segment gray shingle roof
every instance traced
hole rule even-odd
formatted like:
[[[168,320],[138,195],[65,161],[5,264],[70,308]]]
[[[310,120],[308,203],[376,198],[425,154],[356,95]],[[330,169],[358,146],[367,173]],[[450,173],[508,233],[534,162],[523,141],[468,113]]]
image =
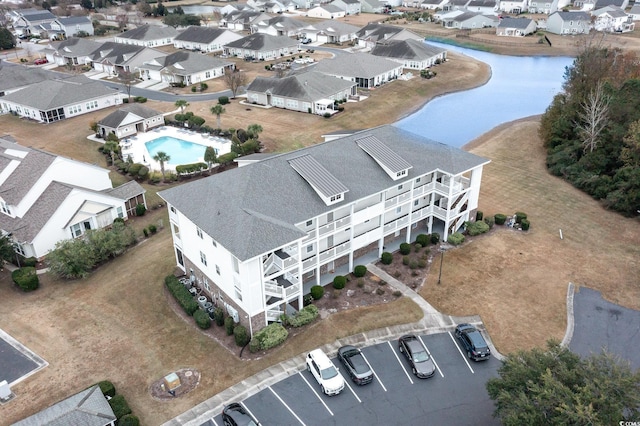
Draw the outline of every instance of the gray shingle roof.
[[[339,21],[333,20],[322,20],[322,21],[314,23],[305,27],[305,29],[309,29],[324,32],[324,33],[337,35],[344,34],[355,34],[359,29],[359,27]]]
[[[256,24],[259,28],[264,27],[269,27],[273,26],[279,29],[289,31],[300,29],[306,26],[306,23],[297,19],[281,15],[279,15],[268,20],[262,21]]]
[[[363,27],[356,33],[357,37],[361,39],[382,40],[390,38],[404,30],[402,28],[389,25],[382,24],[376,23],[372,23]]]
[[[122,122],[129,114],[133,114],[143,119],[154,117],[162,114],[163,113],[137,103],[131,103],[113,112],[97,123],[107,127],[114,128],[119,127]]]
[[[376,56],[403,59],[426,60],[435,56],[439,55],[447,50],[427,44],[423,42],[411,39],[406,40],[392,40],[384,42],[380,42],[375,45],[371,51],[372,55]]]
[[[113,42],[105,42],[93,52],[90,56],[95,62],[106,62],[112,64],[121,64],[146,49],[145,47],[131,44],[125,44]]]
[[[324,4],[317,7],[319,7],[329,12],[330,13],[336,13],[343,12],[344,10],[337,6],[333,4],[329,3],[330,4]]]
[[[5,152],[7,149],[23,151],[27,153],[23,158],[19,159],[20,163],[17,167],[0,186],[0,195],[9,205],[17,205],[42,175],[49,166],[55,160],[56,156],[52,154],[42,151],[24,147],[6,140],[0,139],[0,156],[6,156]],[[4,170],[5,165],[0,171]]]
[[[584,21],[590,21],[591,17],[589,13],[585,12],[565,12],[557,11],[559,12],[554,12],[564,21],[569,21],[573,20]]]
[[[118,38],[122,38],[145,41],[162,39],[173,38],[178,34],[177,30],[172,27],[168,26],[144,25],[117,35]]]
[[[413,166],[406,175],[408,180],[438,169],[448,173],[459,174],[488,162],[484,158],[394,127],[386,125],[288,153],[277,155],[255,163],[160,192],[160,196],[183,213],[195,224],[241,260],[246,260],[305,237],[306,233],[299,230],[294,225],[332,210],[335,206],[328,207],[309,185],[289,164],[290,159],[309,154],[349,189],[341,203],[348,203],[384,190],[396,184],[374,160],[356,144],[355,140],[371,135],[382,141]]]
[[[312,102],[328,98],[338,93],[348,89],[357,83],[315,72],[305,72],[307,73],[298,74],[281,78],[271,78],[258,76],[247,88],[247,92],[255,92],[264,93],[268,91],[273,95]]]
[[[517,18],[505,17],[500,20],[498,27],[501,28],[506,28],[525,29],[531,24],[532,20],[527,18]]]
[[[488,7],[495,8],[496,4],[496,0],[470,0],[468,4],[467,3],[467,7]]]
[[[27,67],[20,65],[13,66],[0,66],[0,91],[6,91],[54,79],[62,79],[71,77],[72,75],[50,71],[42,68]]]
[[[187,41],[191,42],[207,44],[211,43],[224,34],[228,30],[219,28],[213,28],[196,26],[189,27],[174,38],[175,41]]]
[[[14,424],[14,426],[40,426],[44,425],[51,426],[105,426],[116,419],[112,409],[98,386],[96,385],[64,400],[36,414]]]
[[[104,192],[110,195],[124,200],[128,200],[142,194],[146,193],[146,191],[137,181],[133,180],[125,183],[115,188],[105,190]]]
[[[334,58],[322,60],[314,67],[314,71],[332,75],[347,76],[365,78],[371,78],[401,67],[401,65],[393,61],[366,53],[355,53],[351,54],[337,55]]]
[[[5,96],[4,100],[31,107],[43,111],[66,106],[77,103],[81,103],[90,100],[117,93],[117,90],[107,87],[98,81],[93,80],[81,75],[62,80],[53,80],[40,82],[18,91]]]
[[[102,46],[102,43],[97,42],[83,38],[72,37],[63,41],[51,43],[51,48],[47,48],[46,50],[59,52],[62,56],[88,56],[93,53]]]
[[[234,64],[232,62],[219,59],[209,56],[197,53],[182,50],[165,56],[153,59],[176,75],[190,75],[195,73],[227,66]]]
[[[68,17],[60,17],[55,20],[59,22],[59,23],[66,26],[70,25],[83,24],[91,23],[91,21],[90,17],[86,16],[70,16]]]
[[[290,37],[284,36],[274,36],[262,33],[255,33],[232,42],[226,45],[227,48],[237,48],[258,51],[268,51],[293,46],[297,46],[298,42]]]
[[[52,13],[49,11],[43,10],[38,11],[33,13],[23,14],[23,18],[28,21],[31,22],[49,20],[55,20],[56,16]]]
[[[640,3],[634,3],[634,4],[631,8],[629,12],[631,14],[640,14]]]

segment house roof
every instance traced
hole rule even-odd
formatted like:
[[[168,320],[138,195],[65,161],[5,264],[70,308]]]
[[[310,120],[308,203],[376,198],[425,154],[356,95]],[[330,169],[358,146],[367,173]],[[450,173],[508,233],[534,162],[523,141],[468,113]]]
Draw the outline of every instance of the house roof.
[[[230,31],[225,29],[196,26],[190,26],[175,37],[174,40],[179,41],[186,41],[207,44],[211,43],[223,35],[224,33]]]
[[[46,50],[49,51],[54,51],[64,56],[88,56],[96,51],[103,44],[101,43],[83,38],[72,37],[65,40],[51,43]]]
[[[490,15],[485,15],[481,13],[475,12],[467,11],[450,19],[453,21],[459,22],[463,22],[477,17],[483,18],[487,20],[497,21],[500,19],[496,16]]]
[[[186,51],[179,51],[168,55],[154,58],[153,62],[160,64],[155,66],[155,63],[145,63],[139,68],[144,68],[165,70],[177,75],[190,75],[196,73],[232,65],[234,63],[209,56]]]
[[[173,39],[178,33],[176,29],[169,26],[148,25],[144,25],[137,28],[127,31],[116,36],[117,38],[121,38],[145,41],[171,38]]]
[[[52,21],[56,19],[55,15],[49,11],[45,10],[38,10],[32,13],[23,13],[22,16],[26,21],[31,22],[48,20]]]
[[[640,14],[640,3],[634,3],[634,4],[631,8],[629,12],[631,14]]]
[[[70,78],[72,75],[55,72],[40,68],[27,67],[22,65],[16,65],[4,66],[0,65],[0,92],[27,86],[49,80]]]
[[[5,170],[10,161],[19,161],[18,165],[0,185],[0,195],[9,205],[17,205],[52,163],[56,159],[55,155],[42,151],[29,148],[20,145],[5,138],[0,138],[0,157],[3,161],[0,164],[0,173]],[[12,156],[7,151],[21,152],[22,157]]]
[[[296,19],[281,15],[269,19],[261,21],[255,24],[258,28],[263,28],[274,27],[281,30],[294,31],[302,28],[308,25],[304,22]]]
[[[330,13],[337,13],[345,11],[341,8],[331,3],[327,4],[324,4],[312,9],[320,8]]]
[[[40,82],[5,96],[4,100],[31,107],[43,111],[66,106],[118,93],[116,89],[110,88],[98,81],[92,80],[82,75],[80,75],[61,80],[51,80]]]
[[[146,191],[136,180],[131,180],[117,187],[105,190],[104,192],[109,195],[125,200],[128,200],[142,194],[146,193]]]
[[[281,78],[263,77],[258,76],[247,88],[247,92],[269,92],[274,95],[312,102],[328,98],[355,85],[355,83],[313,71]]]
[[[102,393],[99,387],[95,385],[52,406],[21,421],[14,424],[14,426],[39,426],[43,425],[52,426],[72,425],[95,426],[104,426],[116,420],[114,413],[105,397]]]
[[[467,7],[480,7],[491,8],[495,8],[496,4],[496,0],[470,0],[468,4],[467,3]]]
[[[83,24],[91,23],[91,21],[90,17],[86,16],[70,16],[68,17],[60,17],[55,20],[59,22],[59,23],[66,26],[70,25]]]
[[[622,7],[625,2],[624,0],[596,0],[595,5],[594,7],[599,9],[600,8],[607,6],[613,6]]]
[[[341,34],[355,34],[359,29],[359,27],[339,21],[333,20],[323,20],[304,27],[305,30],[309,30],[316,31],[328,34],[340,35]]]
[[[358,141],[366,137],[374,137],[391,148],[399,156],[411,164],[406,180],[440,169],[446,173],[459,174],[488,162],[488,160],[445,144],[432,141],[418,135],[389,125],[385,125],[288,153],[280,154],[252,164],[160,192],[160,196],[242,261],[258,256],[308,235],[294,225],[328,212],[340,206],[385,190],[394,185],[394,181],[375,160],[358,145]],[[290,166],[289,161],[304,155],[310,155],[348,189],[342,202],[328,207],[306,181]],[[348,167],[344,166],[348,158]]]
[[[625,18],[628,16],[623,10],[618,7],[614,6],[605,6],[605,7],[591,12],[594,16],[598,17],[604,14],[608,15],[612,18]]]
[[[402,28],[384,24],[375,23],[371,23],[361,28],[356,34],[358,38],[363,39],[368,39],[374,41],[390,39],[405,30]],[[421,39],[423,38],[417,35],[416,36],[417,39]]]
[[[562,19],[560,20],[567,21],[575,20],[582,21],[590,21],[591,19],[590,14],[586,12],[580,12],[582,11],[574,12],[567,12],[557,11],[550,15],[550,16],[556,15]]]
[[[405,40],[391,40],[377,43],[371,51],[371,54],[375,56],[403,59],[426,60],[445,52],[447,50],[427,44],[423,42],[411,39]]]
[[[258,51],[265,51],[274,50],[287,47],[297,46],[298,42],[290,37],[284,36],[274,36],[262,33],[255,33],[227,44],[225,47],[230,48],[237,48]]]
[[[123,120],[130,114],[132,114],[140,118],[140,120],[157,116],[163,113],[137,103],[130,103],[123,107],[122,107],[108,115],[98,122],[98,124],[108,127],[113,128],[119,127]]]
[[[533,22],[531,19],[525,18],[517,18],[505,17],[500,20],[498,27],[501,28],[506,28],[525,29]]]
[[[334,75],[348,76],[366,78],[372,78],[398,68],[402,66],[396,62],[367,53],[354,53],[352,54],[340,54],[331,59],[326,59],[321,61],[314,67],[314,71]]]

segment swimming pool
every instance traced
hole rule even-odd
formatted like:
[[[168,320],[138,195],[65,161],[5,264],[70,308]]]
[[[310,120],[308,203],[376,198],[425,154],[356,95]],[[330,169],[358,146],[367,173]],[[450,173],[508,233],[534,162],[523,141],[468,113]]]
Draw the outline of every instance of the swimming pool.
[[[173,165],[188,164],[199,162],[203,162],[205,151],[207,146],[184,140],[170,136],[163,136],[145,143],[146,148],[152,160],[159,151],[165,152],[170,158],[168,163]]]

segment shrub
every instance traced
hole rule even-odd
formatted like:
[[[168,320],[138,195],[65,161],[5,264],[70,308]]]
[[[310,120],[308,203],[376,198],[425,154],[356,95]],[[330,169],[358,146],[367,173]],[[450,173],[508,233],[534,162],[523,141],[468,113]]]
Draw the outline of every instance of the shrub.
[[[422,249],[422,245],[418,243],[414,244],[414,249],[416,253],[420,251]]]
[[[222,308],[220,307],[216,307],[213,312],[214,322],[219,326],[223,326],[224,324],[224,312]]]
[[[245,326],[241,325],[238,325],[234,327],[233,332],[235,342],[237,346],[242,347],[249,343],[250,339],[249,333],[248,332]]]
[[[200,329],[209,329],[211,325],[211,320],[207,313],[203,310],[198,309],[194,312],[193,316],[195,321],[197,325]]]
[[[256,352],[260,350],[267,350],[279,345],[280,344],[285,341],[288,336],[288,332],[280,323],[273,323],[255,333],[250,343],[250,348],[251,352]]]
[[[139,426],[140,422],[138,417],[132,414],[127,414],[121,418],[117,421],[118,426]]]
[[[375,292],[376,292],[377,295],[382,296],[385,292],[386,291],[382,288],[378,287]]]
[[[494,217],[492,216],[487,216],[489,217],[485,217],[483,221],[488,225],[490,229],[493,228],[495,221]]]
[[[483,219],[483,212],[478,210],[476,213],[476,221],[482,221]]]
[[[364,280],[362,279],[358,279],[357,284],[357,285],[359,288],[363,288],[365,284]]]
[[[224,105],[229,104],[229,100],[228,96],[220,96],[218,99],[218,103],[222,105]]]
[[[362,265],[356,265],[353,272],[354,274],[354,276],[358,278],[363,277],[366,275],[367,270],[366,266]]]
[[[224,320],[224,324],[225,330],[228,336],[232,335],[233,334],[233,330],[235,326],[235,324],[233,318],[229,316],[227,316]]]
[[[311,295],[312,294],[307,294],[303,296],[303,306],[305,306],[309,305],[313,303],[314,299]]]
[[[208,168],[207,164],[203,162],[188,164],[180,165],[176,165],[176,172],[178,175],[189,174],[193,174],[199,172]]]
[[[125,222],[124,218],[118,217],[114,219],[113,223],[116,224],[114,223],[119,223],[124,224]]]
[[[403,255],[407,255],[411,252],[411,248],[410,244],[406,243],[401,243],[400,246],[400,253]]]
[[[194,92],[195,93],[197,89],[196,86],[192,86],[191,88],[191,92]]]
[[[143,216],[146,212],[146,208],[144,204],[137,204],[135,210],[136,217],[137,216]]]
[[[113,383],[107,380],[103,380],[105,381],[101,381],[97,384],[100,388],[102,392],[105,396],[113,397],[116,393],[115,387]]]
[[[330,118],[331,116],[332,115],[328,112],[325,112],[323,115],[324,118]]]
[[[336,289],[342,289],[345,287],[346,283],[346,279],[344,276],[338,275],[333,279],[333,287]]]
[[[494,215],[494,221],[496,225],[504,225],[506,221],[507,218],[506,215],[498,213]]]
[[[143,166],[143,165],[139,163],[132,163],[134,164],[130,164],[128,169],[128,173],[133,176],[136,177]]]
[[[324,294],[324,287],[319,285],[313,285],[310,290],[310,294],[314,300],[318,300],[322,298]]]
[[[528,219],[524,218],[521,222],[521,226],[523,231],[528,231],[530,227],[530,222]]]
[[[149,231],[151,234],[155,234],[157,232],[157,228],[156,225],[152,224],[151,223],[148,227]]]
[[[393,296],[398,298],[398,297],[402,296],[402,292],[400,290],[396,290],[392,293],[393,295]]]
[[[310,323],[317,318],[318,314],[318,308],[314,305],[308,305],[298,312],[291,316],[287,318],[288,324],[293,327],[300,327]]]
[[[447,242],[451,244],[456,246],[461,244],[463,243],[465,239],[464,235],[458,232],[452,233],[454,234],[449,235]]]
[[[410,269],[414,269],[418,268],[418,264],[417,261],[410,261],[409,263],[409,267]]]
[[[472,236],[480,235],[489,231],[489,225],[484,222],[485,221],[480,220],[472,223],[468,222],[466,224],[466,229],[469,235]]]
[[[165,284],[174,297],[188,315],[193,315],[198,309],[198,305],[197,303],[189,292],[175,276],[170,275],[165,278]]]
[[[419,244],[424,247],[428,246],[430,243],[430,235],[426,234],[419,234],[416,238],[415,242]]]
[[[125,399],[123,395],[118,394],[113,397],[108,401],[117,419],[119,419],[126,415],[131,414],[132,412]]]
[[[432,244],[437,244],[440,240],[440,234],[435,232],[430,235],[430,240]]]
[[[408,256],[403,256],[402,261],[403,265],[408,265],[410,262],[410,257]]]
[[[13,271],[11,276],[13,281],[25,292],[36,290],[39,286],[39,279],[37,275],[34,267],[23,267]]]
[[[143,231],[142,229],[145,238],[149,236],[149,232],[147,228],[143,228]]]
[[[393,261],[393,256],[391,253],[387,252],[383,252],[381,256],[381,262],[386,265],[388,265],[392,263]]]
[[[419,268],[424,269],[427,265],[427,264],[426,260],[422,259],[420,259],[419,261],[418,259],[418,264],[417,264]]]
[[[140,103],[145,103],[147,102],[147,98],[142,96],[136,96],[134,99],[135,102]]]
[[[515,213],[516,219],[516,223],[522,223],[522,221],[523,219],[527,219],[527,214],[523,212],[517,212]]]
[[[27,267],[36,267],[37,263],[37,259],[34,257],[30,257],[28,258],[22,258],[21,261],[22,266]]]

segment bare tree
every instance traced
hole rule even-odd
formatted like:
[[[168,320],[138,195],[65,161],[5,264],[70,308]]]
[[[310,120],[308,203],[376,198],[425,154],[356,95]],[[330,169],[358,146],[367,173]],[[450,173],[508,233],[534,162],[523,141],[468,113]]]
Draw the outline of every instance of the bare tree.
[[[128,23],[128,16],[126,12],[125,13],[121,13],[117,15],[116,16],[116,21],[118,24],[119,29],[122,30],[125,28]]]
[[[235,99],[237,92],[241,86],[247,85],[248,79],[246,73],[236,70],[230,70],[225,70],[224,79],[225,84],[232,93]]]
[[[589,93],[586,100],[581,103],[582,110],[579,114],[580,122],[577,126],[578,131],[583,140],[584,151],[589,150],[591,153],[597,146],[601,133],[605,128],[608,122],[609,103],[610,101],[609,97],[604,92],[603,81],[599,81],[593,89]]]
[[[119,74],[119,78],[121,79],[122,83],[125,87],[128,97],[129,101],[131,97],[131,89],[136,79],[136,78],[135,74],[129,71],[121,71]]]

